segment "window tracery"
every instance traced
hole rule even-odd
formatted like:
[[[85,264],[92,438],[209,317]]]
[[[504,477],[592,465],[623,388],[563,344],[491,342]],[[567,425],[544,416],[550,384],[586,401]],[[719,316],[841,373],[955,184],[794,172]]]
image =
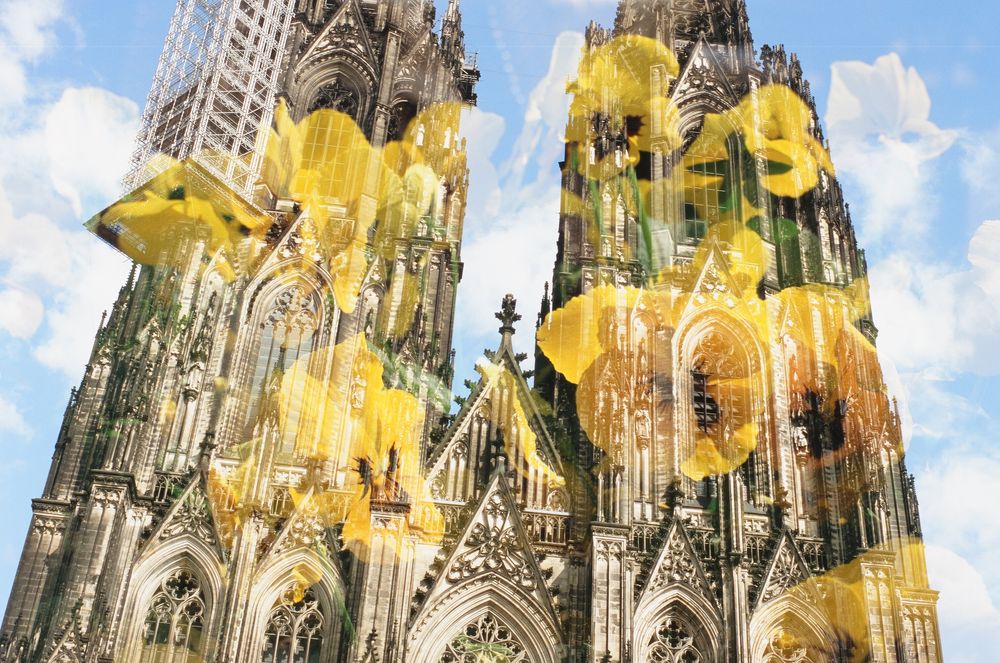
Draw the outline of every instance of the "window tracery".
[[[329,84],[323,86],[317,91],[309,108],[309,113],[322,109],[328,109],[343,113],[356,119],[359,108],[359,100],[356,92],[346,86],[338,79]]]
[[[701,663],[707,659],[696,643],[697,630],[693,628],[684,620],[675,615],[671,615],[660,624],[649,641],[647,659],[652,663]]]
[[[737,458],[740,450],[750,446],[751,450],[740,467],[749,501],[755,504],[765,503],[771,491],[766,449],[757,447],[758,404],[762,387],[757,367],[746,351],[746,344],[722,329],[714,328],[701,335],[692,351],[689,375],[691,390],[691,423],[695,438],[707,439],[724,455]]]
[[[318,663],[322,652],[323,640],[324,616],[318,600],[312,589],[306,589],[303,593],[298,585],[292,585],[285,591],[270,614],[265,631],[265,638],[261,658],[262,663]]]
[[[140,659],[141,663],[193,663],[201,660],[201,650],[206,606],[199,580],[187,570],[178,569],[164,580],[151,600],[145,621],[142,641],[143,647]]]
[[[763,663],[817,663],[823,659],[818,658],[812,647],[798,635],[785,626],[780,626],[772,635],[765,650]]]
[[[301,403],[307,379],[306,361],[314,346],[315,335],[318,329],[319,315],[316,299],[301,286],[295,285],[280,292],[275,298],[262,323],[256,359],[254,363],[249,395],[248,422],[252,423],[256,416],[269,380],[276,374],[280,374],[283,385],[289,385],[289,402]],[[301,413],[299,408],[289,408],[285,418],[281,451],[287,453],[294,451],[296,435]]]
[[[484,661],[499,663],[525,663],[529,660],[524,647],[508,627],[490,614],[486,614],[469,624],[449,643],[439,661],[441,663],[480,663]]]

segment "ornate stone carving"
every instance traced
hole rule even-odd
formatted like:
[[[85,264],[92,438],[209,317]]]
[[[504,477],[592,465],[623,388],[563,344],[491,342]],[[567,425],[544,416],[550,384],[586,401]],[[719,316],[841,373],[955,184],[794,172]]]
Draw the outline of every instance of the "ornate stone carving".
[[[782,537],[763,582],[759,598],[760,604],[776,599],[792,588],[807,580],[811,574],[795,547],[794,542],[786,532]]]
[[[711,600],[715,598],[707,577],[696,552],[679,521],[675,520],[670,528],[665,541],[651,569],[644,593],[653,592],[676,583],[695,589]]]
[[[482,573],[493,572],[506,577],[525,590],[532,591],[537,587],[537,580],[526,550],[525,539],[519,525],[515,526],[509,506],[498,491],[494,491],[486,500],[478,515],[480,521],[474,523],[463,543],[463,551],[451,564],[447,576],[449,581],[456,582],[470,578]]]
[[[503,661],[507,663],[521,663],[529,660],[524,647],[508,627],[491,614],[487,613],[475,621],[470,623],[450,642],[440,660],[441,663],[458,663],[466,661]]]
[[[159,539],[166,539],[185,534],[189,534],[212,545],[216,542],[215,531],[208,501],[204,493],[198,487],[188,490],[169,514],[161,529]]]

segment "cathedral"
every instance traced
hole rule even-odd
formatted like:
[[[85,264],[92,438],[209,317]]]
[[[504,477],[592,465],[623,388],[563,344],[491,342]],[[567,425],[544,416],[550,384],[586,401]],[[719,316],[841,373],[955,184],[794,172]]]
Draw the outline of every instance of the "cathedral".
[[[477,378],[456,389],[453,342],[469,175],[460,117],[476,101],[477,65],[465,46],[459,0],[438,9],[431,0],[179,0],[146,107],[127,195],[88,223],[93,232],[136,263],[99,330],[81,384],[72,391],[41,497],[32,501],[32,517],[0,634],[2,663],[680,662],[788,663],[942,661],[935,592],[928,587],[914,483],[905,466],[899,416],[878,367],[865,266],[800,61],[781,46],[753,46],[745,0],[620,0],[613,26],[589,25],[569,108],[554,270],[536,318],[509,295],[498,304],[496,342],[476,364]],[[512,345],[515,333],[536,336],[533,364]]]

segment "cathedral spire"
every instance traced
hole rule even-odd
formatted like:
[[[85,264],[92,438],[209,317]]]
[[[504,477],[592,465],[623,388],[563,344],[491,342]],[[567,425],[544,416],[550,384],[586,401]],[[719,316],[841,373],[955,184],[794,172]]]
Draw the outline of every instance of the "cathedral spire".
[[[441,36],[442,48],[452,56],[459,64],[463,63],[465,55],[464,40],[464,34],[461,23],[462,19],[458,0],[449,0],[448,7],[442,21]]]
[[[514,323],[522,319],[522,316],[516,312],[516,300],[512,294],[508,293],[503,298],[500,311],[495,313],[495,317],[500,320],[502,324],[498,331],[500,332],[503,338],[503,342],[509,344],[511,336],[515,333]]]
[[[736,45],[749,43],[750,39],[747,19],[746,0],[620,0],[614,23],[614,34],[639,34],[659,39],[669,44],[676,40],[693,42],[703,35],[711,43]]]

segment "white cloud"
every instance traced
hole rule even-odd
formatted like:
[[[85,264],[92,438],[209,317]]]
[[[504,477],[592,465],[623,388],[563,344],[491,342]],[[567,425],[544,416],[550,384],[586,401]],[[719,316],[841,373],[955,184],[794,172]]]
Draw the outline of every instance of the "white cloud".
[[[2,395],[0,395],[0,431],[11,433],[19,437],[26,438],[32,436],[32,430],[25,420],[15,404],[8,400]]]
[[[1000,458],[986,454],[980,447],[966,451],[952,450],[930,466],[919,470],[918,475],[920,494],[923,498],[920,505],[925,534],[930,542],[946,543],[970,558],[977,555],[992,556],[1000,547],[1000,513],[995,506],[994,489],[996,477],[1000,475]],[[1000,581],[1000,569],[992,569],[993,580]]]
[[[861,244],[870,245],[890,236],[897,244],[900,237],[918,238],[930,222],[935,201],[929,192],[934,160],[948,150],[958,137],[957,131],[942,129],[930,121],[931,101],[923,80],[914,68],[905,69],[898,55],[893,53],[878,58],[872,65],[862,62],[837,62],[832,65],[830,91],[825,118],[834,159],[842,175],[857,185],[862,193],[864,214],[859,225]]]
[[[470,206],[467,214],[466,235],[463,247],[464,274],[458,300],[457,319],[463,322],[457,331],[468,341],[475,340],[494,346],[497,323],[493,315],[506,292],[514,294],[524,319],[514,340],[519,349],[527,351],[534,347],[534,315],[540,302],[545,281],[551,279],[558,229],[560,194],[560,178],[553,166],[561,157],[564,147],[563,134],[569,103],[565,90],[566,82],[575,74],[583,40],[580,33],[564,32],[556,38],[547,73],[532,91],[526,104],[524,124],[508,159],[496,170],[490,165],[489,154],[481,154],[476,161],[470,153],[472,196],[486,201],[482,207]],[[503,125],[486,114],[481,113],[471,130],[486,139],[488,153],[492,152],[502,133]],[[475,184],[484,175],[485,186]],[[477,195],[476,186],[483,187]]]
[[[27,339],[31,337],[41,324],[44,313],[44,305],[36,294],[28,290],[16,286],[0,290],[0,329],[6,330],[11,336],[21,339]]]
[[[16,106],[24,101],[28,89],[25,70],[25,65],[35,60],[49,50],[54,42],[52,28],[63,13],[63,0],[8,0],[0,6],[0,87],[4,92],[0,97],[0,107]]]
[[[1000,651],[1000,614],[991,599],[982,577],[975,567],[959,554],[941,546],[927,545],[925,551],[931,585],[940,591],[938,610],[940,627],[945,634],[941,646],[946,659],[951,663],[958,662],[978,663],[983,660],[982,654],[987,651]]]
[[[54,295],[46,313],[47,332],[44,339],[34,350],[34,356],[44,365],[64,372],[69,378],[78,379],[92,349],[93,339],[102,312],[113,302],[115,294],[125,281],[130,264],[124,257],[81,230],[71,240],[74,250],[69,271],[72,280]]]
[[[77,216],[82,215],[84,198],[89,197],[97,199],[96,205],[102,206],[116,198],[120,192],[120,181],[128,166],[139,118],[139,108],[133,101],[99,88],[66,88],[60,98],[47,113],[44,123],[44,136],[46,152],[50,162],[51,176],[56,190],[70,201]]]
[[[968,258],[971,267],[960,267],[925,259],[919,255],[903,251],[891,255],[872,265],[869,272],[875,321],[880,330],[880,345],[903,371],[935,370],[944,372],[965,371],[980,374],[993,374],[1000,371],[1000,345],[995,340],[1000,337],[1000,259],[1000,221],[988,220],[979,227],[969,243]]]

